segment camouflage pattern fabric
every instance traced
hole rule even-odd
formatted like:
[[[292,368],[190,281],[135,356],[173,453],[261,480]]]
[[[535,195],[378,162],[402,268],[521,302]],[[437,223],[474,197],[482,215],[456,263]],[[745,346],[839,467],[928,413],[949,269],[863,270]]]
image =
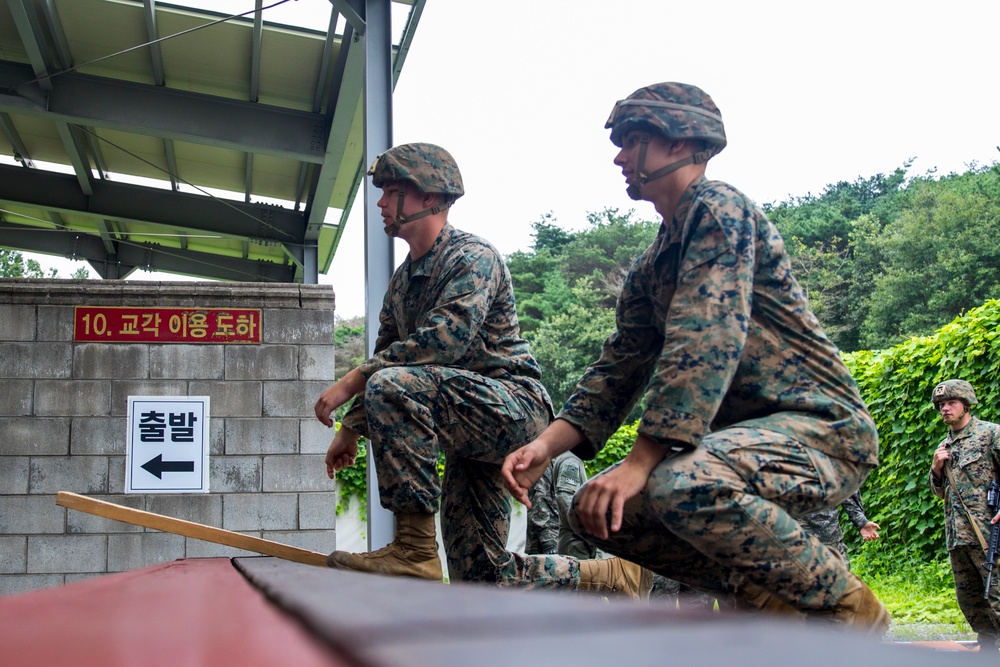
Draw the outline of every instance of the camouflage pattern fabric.
[[[854,526],[859,531],[870,522],[864,511],[860,490],[854,493],[845,500],[840,506],[846,513],[849,519]]]
[[[950,433],[942,442],[948,446],[951,458],[944,464],[949,467],[955,484],[954,489],[946,473],[939,480],[930,472],[929,479],[932,492],[944,500],[945,538],[956,586],[956,596],[961,610],[974,631],[994,637],[1000,636],[1000,598],[997,591],[1000,571],[996,571],[988,605],[983,596],[987,574],[983,565],[985,554],[968,516],[971,512],[984,538],[989,539],[991,517],[986,504],[986,493],[990,482],[1000,469],[1000,426],[972,417],[969,422],[959,433]]]
[[[696,590],[690,586],[658,574],[654,574],[652,587],[650,593],[650,599],[663,601],[668,603],[672,602],[680,608],[688,610],[713,610],[716,600],[712,594]]]
[[[1000,426],[971,417],[969,422],[959,433],[950,433],[943,441],[950,450],[951,458],[946,465],[950,467],[957,489],[952,487],[946,474],[937,480],[931,472],[928,478],[932,492],[944,502],[946,548],[951,550],[958,546],[981,546],[962,501],[975,518],[984,537],[988,537],[991,528],[989,512],[986,503],[986,492],[990,482],[1000,468]]]
[[[442,147],[426,143],[413,143],[396,146],[379,155],[371,166],[368,172],[375,187],[382,188],[387,181],[409,181],[424,193],[437,193],[449,195],[456,199],[464,194],[464,187],[460,171],[454,158]]]
[[[983,646],[1000,646],[1000,596],[996,573],[992,582],[989,603],[983,598],[987,573],[983,565],[983,549],[977,545],[960,545],[949,551],[949,558],[956,588],[956,596],[959,607],[970,626],[979,636],[977,641]]]
[[[974,389],[970,383],[964,380],[952,379],[939,383],[934,389],[932,393],[932,403],[937,410],[941,403],[947,400],[952,399],[961,401],[968,407],[978,404]]]
[[[839,510],[835,508],[830,508],[796,518],[807,532],[816,537],[827,546],[832,548],[842,556],[849,567],[850,563],[839,518]],[[861,503],[860,492],[855,492],[840,505],[845,511],[854,525],[859,530],[867,524],[869,520],[865,515]]]
[[[641,88],[615,105],[605,127],[612,130],[611,141],[619,148],[628,132],[639,127],[650,128],[671,139],[690,139],[706,141],[713,146],[712,154],[720,153],[727,144],[727,140],[721,114],[711,97],[698,87],[688,84],[673,82],[665,82]]]
[[[746,580],[794,607],[805,612],[829,609],[843,596],[849,573],[845,562],[803,528],[793,517],[830,502],[842,502],[844,489],[859,483],[868,467],[824,455],[773,431],[733,427],[706,435],[698,449],[674,457],[655,467],[643,492],[626,502],[622,528],[604,541],[586,533],[587,539],[606,551],[645,566],[651,570],[724,600],[733,598]],[[573,513],[570,525],[578,532],[583,532]]]
[[[565,452],[555,458],[529,492],[529,499],[532,505],[527,512],[527,522],[525,551],[529,554],[556,554],[569,555],[581,559],[589,559],[597,557],[596,548],[571,531],[569,527],[568,515],[574,494],[587,478],[582,461],[570,452]]]
[[[655,240],[630,269],[617,305],[617,329],[606,341],[600,358],[590,366],[558,416],[579,427],[586,440],[573,451],[582,458],[591,459],[617,429],[641,397],[645,401],[638,432],[658,441],[697,447],[706,434],[736,425],[773,431],[833,457],[869,467],[877,465],[877,431],[836,346],[826,337],[808,306],[805,291],[793,277],[780,234],[757,207],[731,185],[699,179],[681,197],[674,219],[662,225]]]
[[[617,328],[558,416],[579,427],[585,439],[573,452],[584,458],[592,458],[642,397],[644,409],[638,432],[668,447],[693,450],[664,460],[652,473],[643,492],[633,498],[622,531],[598,547],[702,590],[714,591],[738,585],[742,577],[801,611],[828,609],[843,595],[848,575],[846,565],[792,518],[838,504],[859,487],[877,460],[877,432],[854,381],[808,306],[805,292],[795,280],[779,233],[756,206],[730,185],[701,178],[690,185],[679,203],[673,220],[665,220],[652,244],[630,269],[617,305]]]
[[[575,558],[558,556],[525,557],[506,552],[511,503],[499,473],[504,457],[539,434],[551,420],[551,401],[539,381],[540,371],[525,342],[520,336],[510,275],[498,252],[484,240],[446,225],[430,251],[414,263],[408,257],[393,275],[384,300],[374,355],[357,368],[366,380],[364,396],[356,399],[341,423],[365,436],[374,455],[381,505],[394,512],[436,512],[439,508],[450,579],[491,582],[522,587],[575,587],[579,580],[579,564]],[[446,452],[444,479],[439,481],[436,465],[439,451]]]

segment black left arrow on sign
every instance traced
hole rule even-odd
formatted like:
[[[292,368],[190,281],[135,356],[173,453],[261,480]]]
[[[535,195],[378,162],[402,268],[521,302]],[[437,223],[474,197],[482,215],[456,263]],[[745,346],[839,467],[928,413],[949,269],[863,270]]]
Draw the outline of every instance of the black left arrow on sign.
[[[162,461],[162,455],[158,455],[141,466],[141,468],[154,475],[159,479],[162,479],[162,473],[167,472],[194,472],[194,461]]]

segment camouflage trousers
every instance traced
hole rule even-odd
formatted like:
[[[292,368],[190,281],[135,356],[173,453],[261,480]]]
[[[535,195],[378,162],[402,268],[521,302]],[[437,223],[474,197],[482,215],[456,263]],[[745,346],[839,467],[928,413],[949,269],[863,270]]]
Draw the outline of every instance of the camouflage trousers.
[[[862,485],[870,467],[830,457],[781,434],[755,428],[733,427],[709,434],[694,451],[665,460],[655,468],[642,492],[626,503],[622,529],[605,540],[588,535],[600,548],[702,591],[713,592],[722,600],[737,594],[744,581],[755,585],[803,612],[829,609],[844,595],[849,574],[845,562],[819,540],[807,533],[793,517],[837,505]],[[582,530],[573,512],[573,530]]]
[[[506,551],[512,500],[502,484],[499,470],[506,455],[534,438],[550,423],[551,408],[543,386],[528,380],[522,383],[492,379],[461,369],[437,366],[389,367],[378,371],[367,381],[364,399],[368,438],[375,462],[381,505],[394,513],[433,513],[439,510],[450,580],[485,582],[522,587],[575,587],[580,577],[577,559],[559,556],[523,556]],[[444,477],[438,477],[438,451],[445,451]]]
[[[1000,569],[995,569],[988,603],[984,598],[984,594],[987,572],[984,566],[985,556],[982,548],[977,545],[959,545],[948,552],[954,578],[958,605],[973,631],[979,635],[979,644],[993,646],[1000,638],[1000,587],[997,582],[1000,577]]]

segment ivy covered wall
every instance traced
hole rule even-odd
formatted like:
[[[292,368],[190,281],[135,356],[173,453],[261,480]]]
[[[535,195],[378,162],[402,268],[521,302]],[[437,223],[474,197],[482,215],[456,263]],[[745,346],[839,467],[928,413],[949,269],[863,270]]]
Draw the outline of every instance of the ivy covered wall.
[[[915,338],[883,351],[861,351],[844,356],[876,421],[880,439],[880,464],[861,489],[868,516],[883,527],[878,541],[863,544],[855,530],[844,530],[852,556],[859,554],[875,567],[889,567],[912,559],[923,562],[946,559],[943,532],[943,507],[928,487],[928,473],[934,450],[948,432],[931,402],[931,390],[940,381],[955,378],[967,380],[975,388],[979,403],[972,411],[975,416],[986,421],[997,421],[1000,392],[1000,301],[991,300],[956,319],[930,336]]]

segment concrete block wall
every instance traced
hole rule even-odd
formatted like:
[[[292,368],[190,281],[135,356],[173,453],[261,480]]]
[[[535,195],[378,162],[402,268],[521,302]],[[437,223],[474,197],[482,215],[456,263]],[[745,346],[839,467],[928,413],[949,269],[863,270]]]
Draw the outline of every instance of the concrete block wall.
[[[182,558],[248,555],[239,550],[121,523],[56,506],[56,492],[67,491],[322,552],[333,550],[336,540],[334,483],[326,477],[323,459],[332,434],[312,414],[316,398],[334,379],[334,295],[329,285],[0,279],[0,595],[23,592]],[[210,494],[124,495],[127,415],[127,398],[132,395],[210,395]],[[261,309],[261,344],[74,343],[73,325],[75,305]]]

